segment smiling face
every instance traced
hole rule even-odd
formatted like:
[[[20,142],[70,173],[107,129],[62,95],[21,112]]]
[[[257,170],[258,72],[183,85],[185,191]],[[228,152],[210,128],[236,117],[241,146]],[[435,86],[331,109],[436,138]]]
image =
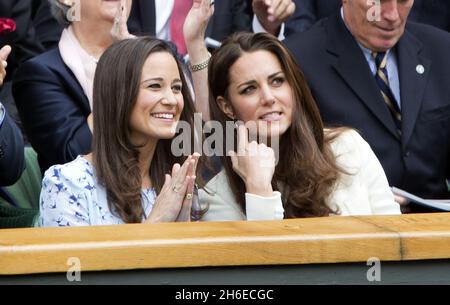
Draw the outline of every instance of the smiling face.
[[[245,123],[252,121],[257,123],[259,136],[266,136],[269,138],[273,136],[280,136],[290,127],[294,105],[294,101],[292,89],[286,79],[286,76],[276,56],[268,51],[259,50],[252,52],[246,52],[231,66],[230,73],[230,84],[228,87],[228,99],[221,97],[217,99],[219,106],[222,110],[229,118],[241,120]]]
[[[136,144],[144,144],[150,139],[169,139],[174,137],[177,124],[179,120],[184,106],[184,102],[182,92],[182,83],[179,70],[176,62],[173,56],[166,52],[155,52],[150,55],[145,62],[142,72],[140,88],[136,103],[132,111],[130,119],[130,125],[132,142]]]
[[[370,8],[367,0],[343,0],[344,17],[346,23],[353,35],[362,45],[371,50],[379,52],[385,51],[393,47],[397,43],[404,32],[406,21],[413,4],[415,0],[381,0],[380,17],[378,21],[370,21],[367,15]]]

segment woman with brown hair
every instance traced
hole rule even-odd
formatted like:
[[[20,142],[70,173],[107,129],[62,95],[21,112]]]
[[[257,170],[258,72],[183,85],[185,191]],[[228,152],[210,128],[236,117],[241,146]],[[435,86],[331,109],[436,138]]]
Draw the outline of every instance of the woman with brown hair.
[[[40,202],[40,226],[66,226],[105,225],[127,223],[185,221],[190,221],[190,215],[198,154],[177,158],[171,151],[172,138],[176,136],[176,127],[181,120],[192,124],[194,107],[183,72],[174,52],[165,42],[152,38],[126,39],[116,43],[106,50],[99,61],[94,78],[93,141],[92,154],[78,156],[75,160],[63,165],[54,165],[46,171],[43,181]]]
[[[382,167],[370,147],[356,131],[347,128],[324,129],[320,114],[303,75],[291,54],[274,36],[263,33],[239,33],[227,38],[210,59],[201,41],[212,9],[205,6],[202,0],[197,0],[204,6],[202,17],[196,18],[194,22],[184,23],[189,54],[194,61],[192,67],[198,106],[206,115],[209,110],[210,119],[219,122],[225,130],[229,121],[238,121],[256,127],[249,131],[242,123],[238,128],[238,141],[233,151],[228,152],[221,157],[225,169],[214,177],[200,192],[200,200],[210,205],[202,220],[213,220],[276,219],[302,217],[317,217],[333,215],[400,214],[399,205],[395,203]],[[209,98],[199,98],[198,90],[209,92]],[[228,132],[223,138],[223,147],[226,147]],[[275,151],[278,151],[279,159],[277,164]],[[254,137],[256,141],[249,141],[248,137]]]

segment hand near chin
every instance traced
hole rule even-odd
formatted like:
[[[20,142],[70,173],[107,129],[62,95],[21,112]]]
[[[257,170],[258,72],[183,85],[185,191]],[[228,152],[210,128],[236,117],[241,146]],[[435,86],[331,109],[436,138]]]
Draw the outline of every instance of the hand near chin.
[[[259,144],[254,141],[249,143],[248,140],[247,128],[243,125],[238,126],[238,144],[237,153],[233,152],[229,152],[234,170],[242,179],[246,186],[246,192],[249,193],[265,197],[269,197],[273,195],[272,185],[271,184],[275,168],[275,155],[273,149],[263,144]]]
[[[127,23],[128,15],[126,3],[129,0],[121,0],[119,4],[111,31],[111,35],[114,41],[120,41],[125,39],[134,38],[136,37],[134,35],[129,34]]]
[[[195,154],[188,157],[182,166],[176,164],[173,166],[171,175],[166,174],[163,187],[154,204],[151,212],[145,223],[169,222],[180,221],[190,221],[190,215],[192,203],[194,185],[196,177],[195,174],[199,156],[199,154]]]

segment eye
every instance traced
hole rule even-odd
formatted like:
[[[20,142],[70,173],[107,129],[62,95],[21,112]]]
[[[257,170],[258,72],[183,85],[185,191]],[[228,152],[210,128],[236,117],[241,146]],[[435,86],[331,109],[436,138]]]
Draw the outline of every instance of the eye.
[[[275,77],[272,81],[272,85],[277,86],[281,86],[284,82],[285,81],[284,77]]]
[[[176,93],[180,93],[182,90],[182,86],[181,84],[177,84],[172,86],[172,91]]]
[[[246,87],[239,92],[241,94],[250,94],[255,91],[256,87],[252,85],[251,85],[247,87]]]
[[[150,83],[152,84],[148,84],[147,88],[154,89],[160,89],[161,87],[162,86],[158,83]]]

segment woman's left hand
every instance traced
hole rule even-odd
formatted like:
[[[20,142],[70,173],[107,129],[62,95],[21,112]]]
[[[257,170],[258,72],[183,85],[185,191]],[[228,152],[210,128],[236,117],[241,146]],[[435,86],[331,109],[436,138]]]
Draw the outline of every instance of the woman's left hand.
[[[211,4],[211,0],[193,0],[193,4],[185,20],[183,28],[183,32],[187,47],[191,42],[199,42],[203,43],[205,36],[207,26],[210,19],[214,12],[214,4]]]
[[[114,41],[118,41],[131,38],[135,38],[135,36],[130,34],[128,30],[127,22],[128,18],[127,0],[121,0],[114,19],[114,23],[112,28],[111,31],[111,37],[112,35]]]

